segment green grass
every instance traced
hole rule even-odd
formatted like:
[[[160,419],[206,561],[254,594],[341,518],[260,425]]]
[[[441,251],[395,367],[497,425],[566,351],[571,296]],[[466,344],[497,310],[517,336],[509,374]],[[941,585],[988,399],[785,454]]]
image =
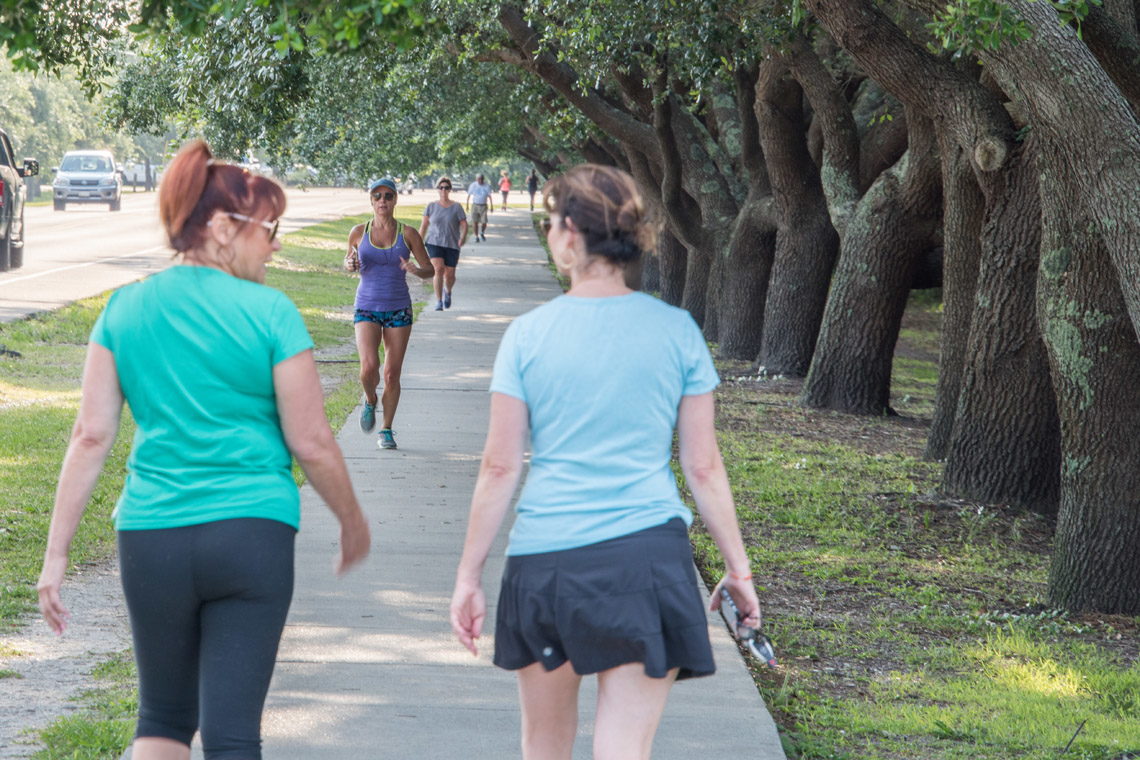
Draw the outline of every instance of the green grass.
[[[78,407],[81,375],[88,334],[107,299],[105,294],[45,314],[0,326],[0,345],[12,352],[0,354],[0,459],[5,475],[0,481],[0,631],[11,630],[36,606],[35,582],[41,564],[54,496],[55,483]],[[357,278],[343,271],[342,264],[348,230],[367,216],[314,225],[287,236],[267,274],[267,284],[288,294],[298,307],[315,342],[318,364],[326,391],[326,414],[336,431],[359,400],[358,367],[352,327],[352,306]],[[41,734],[46,748],[36,758],[117,758],[129,742],[133,729],[134,697],[133,676],[128,672],[84,696],[86,714],[59,720]],[[116,442],[73,543],[71,557],[73,566],[107,562],[114,554],[114,531],[109,517],[122,486],[134,425],[127,410]],[[399,219],[416,226],[422,215],[422,206],[400,207]],[[298,484],[304,481],[299,468],[294,468]],[[105,666],[114,671],[118,659]],[[5,670],[0,678],[16,675]]]
[[[1138,619],[1071,618],[1043,607],[1051,528],[1042,518],[997,507],[941,499],[936,493],[941,466],[921,459],[936,377],[937,303],[913,298],[894,367],[894,406],[907,417],[862,418],[799,408],[795,404],[797,386],[751,382],[746,367],[722,366],[722,374],[744,376],[718,389],[718,432],[759,588],[767,631],[776,644],[780,670],[754,670],[757,684],[780,725],[788,756],[793,759],[912,760],[1056,758],[1072,739],[1064,758],[1111,760],[1140,753],[1140,674],[1135,643]],[[698,522],[694,542],[698,563],[709,580],[718,578],[721,558]]]
[[[92,688],[76,697],[80,707],[77,713],[58,720],[39,734],[45,747],[32,756],[33,760],[118,760],[133,737],[138,706],[135,685],[135,671],[131,653],[125,651],[101,663],[91,672]]]

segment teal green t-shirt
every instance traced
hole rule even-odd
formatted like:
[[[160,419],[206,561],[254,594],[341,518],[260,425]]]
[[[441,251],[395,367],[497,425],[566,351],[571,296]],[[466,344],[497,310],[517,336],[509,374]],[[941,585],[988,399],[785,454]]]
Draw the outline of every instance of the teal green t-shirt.
[[[91,340],[113,352],[122,391],[137,424],[124,487],[113,516],[117,530],[170,528],[234,518],[268,518],[299,527],[299,494],[291,472],[291,458],[281,431],[272,374],[274,365],[314,346],[296,306],[280,291],[208,267],[176,266],[114,292],[91,332]]]

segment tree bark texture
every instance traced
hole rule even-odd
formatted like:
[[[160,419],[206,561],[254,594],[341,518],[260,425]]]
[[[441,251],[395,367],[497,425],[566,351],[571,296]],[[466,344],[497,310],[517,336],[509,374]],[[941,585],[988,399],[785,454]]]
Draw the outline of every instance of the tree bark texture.
[[[686,279],[686,272],[688,252],[683,244],[667,230],[663,230],[659,233],[657,256],[659,260],[660,280],[660,295],[662,300],[670,305],[681,306]]]
[[[947,62],[930,55],[912,40],[868,0],[804,0],[804,4],[812,11],[833,37],[860,65],[867,73],[909,107],[925,115],[970,153],[975,163],[984,171],[994,171],[1004,163],[1011,147],[1013,132],[1010,121],[1001,104],[975,82]],[[908,5],[920,0],[908,0]]]
[[[920,258],[929,247],[940,216],[941,199],[938,160],[932,125],[924,118],[912,115],[910,119],[910,148],[897,166],[884,173],[858,205],[848,227],[828,300],[819,341],[801,397],[803,405],[859,414],[877,415],[892,412],[889,404],[893,355],[910,288]]]
[[[1060,452],[1059,425],[1044,347],[1036,322],[1035,294],[1041,235],[1041,213],[1033,136],[1012,154],[1004,170],[985,175],[981,183],[987,199],[980,264],[966,364],[943,479],[943,490],[951,495],[992,503],[1011,503],[1044,514],[1055,514],[1058,496]]]
[[[1043,184],[1044,220],[1041,264],[1038,282],[1039,321],[1048,351],[1060,418],[1062,447],[1061,492],[1048,592],[1050,603],[1064,610],[1140,616],[1140,491],[1136,487],[1137,460],[1140,455],[1140,350],[1112,264],[1091,220],[1081,215],[1070,221],[1065,192],[1068,185],[1046,169]]]
[[[768,373],[801,377],[808,370],[826,303],[828,288],[838,253],[839,239],[832,225],[818,170],[808,154],[802,106],[803,94],[802,87],[783,70],[772,68],[758,81],[756,106],[761,138],[778,219],[774,262],[763,316],[764,332],[758,359]]]
[[[981,230],[985,207],[985,200],[967,155],[954,141],[945,138],[940,140],[941,150],[943,193],[943,311],[939,371],[933,417],[925,454],[928,459],[939,460],[945,458],[949,446],[967,354],[967,348],[974,308],[976,282],[981,252]]]
[[[998,84],[1020,108],[1032,126],[1049,144],[1066,146],[1049,160],[1065,163],[1065,174],[1071,182],[1065,192],[1071,203],[1080,205],[1095,223],[1115,266],[1133,325],[1140,323],[1140,220],[1140,123],[1123,94],[1072,29],[1059,25],[1057,13],[1050,4],[1028,0],[1007,0],[1007,5],[1027,23],[1033,35],[1015,45],[1005,45],[978,53]],[[928,10],[944,5],[944,0],[905,0],[908,5]]]
[[[687,259],[686,274],[681,302],[681,307],[687,310],[703,331],[707,322],[706,317],[707,294],[713,261],[709,251],[698,249],[689,249],[689,255]]]
[[[760,351],[764,322],[764,312],[776,243],[776,230],[767,217],[761,199],[746,200],[734,226],[727,259],[724,263],[724,283],[720,309],[718,336],[718,355],[724,358],[755,360]]]

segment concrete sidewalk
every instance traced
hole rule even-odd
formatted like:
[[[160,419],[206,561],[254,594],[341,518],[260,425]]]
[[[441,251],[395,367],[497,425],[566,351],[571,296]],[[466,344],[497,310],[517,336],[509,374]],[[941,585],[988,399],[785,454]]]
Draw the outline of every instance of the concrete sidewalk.
[[[310,487],[302,490],[304,519],[298,538],[296,592],[270,692],[264,724],[266,759],[312,760],[351,758],[410,760],[445,758],[498,760],[519,756],[519,717],[514,676],[490,665],[491,636],[484,635],[479,658],[473,658],[451,635],[448,618],[449,599],[486,428],[491,366],[501,334],[512,318],[559,294],[524,208],[491,214],[488,241],[464,247],[452,309],[444,312],[425,310],[414,329],[404,369],[402,398],[394,427],[399,450],[379,451],[373,434],[360,433],[355,413],[347,420],[338,437],[373,531],[374,550],[366,566],[339,580],[330,573],[337,540],[337,525]],[[784,760],[773,722],[717,613],[709,617],[718,669],[716,676],[681,683],[674,688],[655,745],[654,758],[688,760],[698,757]],[[585,679],[581,701],[581,732],[573,757],[590,758],[594,679]],[[485,585],[493,613],[507,524],[486,566]],[[484,630],[494,631],[490,615]]]

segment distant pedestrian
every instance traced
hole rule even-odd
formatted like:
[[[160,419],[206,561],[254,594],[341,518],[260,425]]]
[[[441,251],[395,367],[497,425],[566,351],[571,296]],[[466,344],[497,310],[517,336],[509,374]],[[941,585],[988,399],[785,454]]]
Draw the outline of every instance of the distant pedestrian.
[[[507,170],[502,170],[499,185],[499,189],[502,195],[502,207],[505,211],[507,207],[508,196],[511,189],[511,183]]]
[[[676,430],[681,468],[706,527],[726,560],[726,572],[711,597],[718,608],[720,587],[728,590],[749,626],[759,626],[759,606],[713,424],[716,373],[703,336],[688,313],[625,286],[623,271],[652,247],[652,236],[631,176],[613,168],[585,164],[549,181],[544,202],[549,213],[548,241],[554,262],[572,281],[568,293],[514,320],[502,338],[491,381],[490,422],[451,605],[451,622],[458,639],[474,653],[487,611],[481,571],[522,474],[528,439],[531,450],[526,483],[518,499],[496,615],[494,664],[517,673],[522,715],[522,758],[569,758],[577,729],[577,698],[582,675],[598,674],[593,757],[646,760],[671,686],[675,679],[711,674],[715,670],[687,530],[693,516],[679,496],[670,460]]]
[[[442,310],[451,306],[457,268],[461,249],[466,241],[468,226],[463,206],[451,200],[452,183],[449,177],[443,176],[436,182],[440,199],[429,204],[425,209],[419,232],[424,239],[435,273],[434,278],[435,310]]]
[[[130,618],[139,682],[138,718],[132,752],[133,760],[189,760],[191,739],[200,727],[205,757],[261,758],[261,715],[293,589],[294,539],[300,519],[300,499],[291,468],[293,456],[340,523],[339,573],[361,561],[369,553],[369,531],[326,416],[310,338],[297,308],[281,292],[264,286],[266,264],[280,247],[276,234],[286,195],[274,181],[214,160],[205,142],[189,143],[172,161],[160,189],[159,210],[170,244],[180,256],[179,264],[114,292],[92,330],[84,372],[80,408],[61,470],[39,588],[40,611],[57,635],[64,632],[70,616],[60,597],[71,542],[118,430],[122,403],[126,400],[137,426],[125,483],[114,512],[121,577]]]
[[[526,180],[527,191],[528,191],[530,198],[530,211],[534,212],[535,199],[539,186],[539,179],[536,170],[532,168],[532,170]]]
[[[376,424],[377,388],[381,378],[380,345],[384,347],[382,396],[378,397],[382,408],[382,426],[378,433],[378,446],[383,449],[397,449],[392,426],[401,394],[400,377],[413,323],[412,302],[406,279],[407,271],[423,279],[433,277],[434,271],[418,231],[397,221],[394,214],[398,198],[397,183],[391,178],[381,178],[368,187],[374,216],[368,222],[354,226],[348,235],[348,252],[345,258],[346,268],[361,274],[355,300],[354,328],[360,364],[360,378],[364,395],[360,421],[361,430],[369,433]]]
[[[470,214],[476,241],[486,241],[487,215],[494,210],[491,198],[493,191],[490,185],[485,180],[484,175],[480,173],[476,175],[476,179],[467,189],[467,210]]]

